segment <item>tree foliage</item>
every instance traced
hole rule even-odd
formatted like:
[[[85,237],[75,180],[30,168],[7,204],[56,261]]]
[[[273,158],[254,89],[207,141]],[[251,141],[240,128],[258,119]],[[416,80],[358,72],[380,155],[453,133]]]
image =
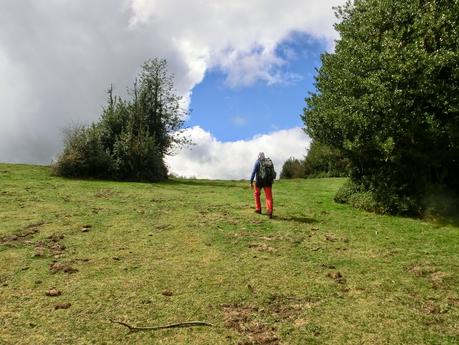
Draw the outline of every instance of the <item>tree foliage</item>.
[[[67,131],[64,149],[53,168],[56,174],[63,176],[157,181],[167,177],[167,171],[164,161],[165,154],[171,154],[175,148],[188,144],[189,140],[181,134],[185,116],[181,103],[181,98],[175,93],[172,75],[168,74],[166,60],[154,59],[145,63],[133,87],[129,92],[131,99],[124,100],[114,95],[111,86],[108,92],[107,104],[103,111],[100,120],[90,126],[77,126]]]
[[[443,184],[459,194],[459,0],[421,0],[409,1],[387,0],[357,0],[337,9],[337,14],[341,21],[335,26],[341,37],[337,42],[335,52],[322,54],[322,65],[316,77],[316,91],[307,98],[303,117],[307,133],[316,140],[341,150],[351,162],[351,181],[357,186],[348,189],[370,194],[381,212],[419,212],[422,208],[420,202],[428,185]]]
[[[316,141],[313,141],[310,146],[306,157],[302,160],[291,157],[284,163],[280,177],[285,179],[296,178],[338,177],[349,176],[349,161],[338,149],[328,146]]]
[[[280,176],[281,179],[304,178],[305,177],[304,172],[304,167],[303,162],[293,157],[291,157],[286,161],[285,161],[282,167],[282,168]]]
[[[303,162],[305,177],[341,177],[349,175],[349,160],[343,156],[342,152],[339,150],[330,146],[323,144],[317,141],[313,141],[310,146],[308,153]]]

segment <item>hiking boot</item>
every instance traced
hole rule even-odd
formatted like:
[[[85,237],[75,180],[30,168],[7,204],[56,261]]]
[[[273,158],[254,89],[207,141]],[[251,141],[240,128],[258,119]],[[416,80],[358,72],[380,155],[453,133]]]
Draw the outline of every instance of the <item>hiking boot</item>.
[[[272,213],[269,213],[268,215],[269,219],[272,219],[273,217]]]
[[[261,214],[261,210],[255,210],[255,213]]]

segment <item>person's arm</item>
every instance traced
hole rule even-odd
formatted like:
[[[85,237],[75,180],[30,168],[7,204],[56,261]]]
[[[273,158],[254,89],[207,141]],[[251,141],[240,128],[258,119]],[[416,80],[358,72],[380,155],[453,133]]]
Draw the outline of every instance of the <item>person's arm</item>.
[[[252,184],[254,179],[257,172],[258,172],[259,166],[259,161],[257,160],[254,166],[251,176],[250,181],[251,186]]]

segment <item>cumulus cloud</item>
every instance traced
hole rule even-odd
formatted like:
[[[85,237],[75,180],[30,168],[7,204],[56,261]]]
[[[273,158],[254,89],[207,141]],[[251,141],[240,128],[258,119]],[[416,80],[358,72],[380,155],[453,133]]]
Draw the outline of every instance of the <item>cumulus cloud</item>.
[[[219,69],[226,73],[228,85],[245,86],[259,80],[271,84],[284,81],[286,77],[280,71],[285,61],[276,54],[275,48],[293,32],[301,32],[330,43],[337,37],[332,27],[334,16],[331,7],[345,0],[291,0],[282,3],[276,0],[231,0],[225,1],[203,0],[199,1],[177,0],[81,0],[28,0],[14,1],[0,0],[0,100],[2,107],[0,114],[0,161],[18,162],[49,163],[62,146],[61,129],[75,122],[88,123],[97,119],[105,102],[105,90],[113,83],[116,92],[124,96],[127,87],[132,84],[141,64],[150,57],[162,57],[168,60],[170,70],[175,76],[177,91],[188,100],[195,85],[201,82],[209,69]]]
[[[207,179],[248,179],[251,173],[259,152],[263,152],[272,159],[279,177],[284,162],[291,157],[302,158],[309,147],[310,140],[301,128],[294,128],[286,130],[281,130],[267,134],[255,136],[249,140],[243,140],[231,142],[220,142],[210,133],[197,126],[189,129],[184,133],[194,141],[195,145],[181,151],[177,155],[166,158],[171,172],[179,176],[191,178],[196,177]]]

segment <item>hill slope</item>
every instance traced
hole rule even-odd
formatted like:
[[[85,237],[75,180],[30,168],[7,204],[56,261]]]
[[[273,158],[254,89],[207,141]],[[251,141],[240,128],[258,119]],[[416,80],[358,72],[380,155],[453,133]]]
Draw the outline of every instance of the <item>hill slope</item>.
[[[451,225],[432,224],[413,219],[374,215],[333,203],[332,196],[342,183],[341,179],[296,180],[277,182],[274,186],[275,219],[253,213],[251,192],[247,182],[178,180],[157,184],[70,180],[50,177],[46,167],[0,164],[0,344],[147,344],[303,344],[307,343],[352,344],[455,344],[459,338],[459,278],[459,228]],[[149,326],[188,321],[204,321],[212,323],[214,327],[197,327],[127,333],[127,328],[109,319],[137,326]]]

